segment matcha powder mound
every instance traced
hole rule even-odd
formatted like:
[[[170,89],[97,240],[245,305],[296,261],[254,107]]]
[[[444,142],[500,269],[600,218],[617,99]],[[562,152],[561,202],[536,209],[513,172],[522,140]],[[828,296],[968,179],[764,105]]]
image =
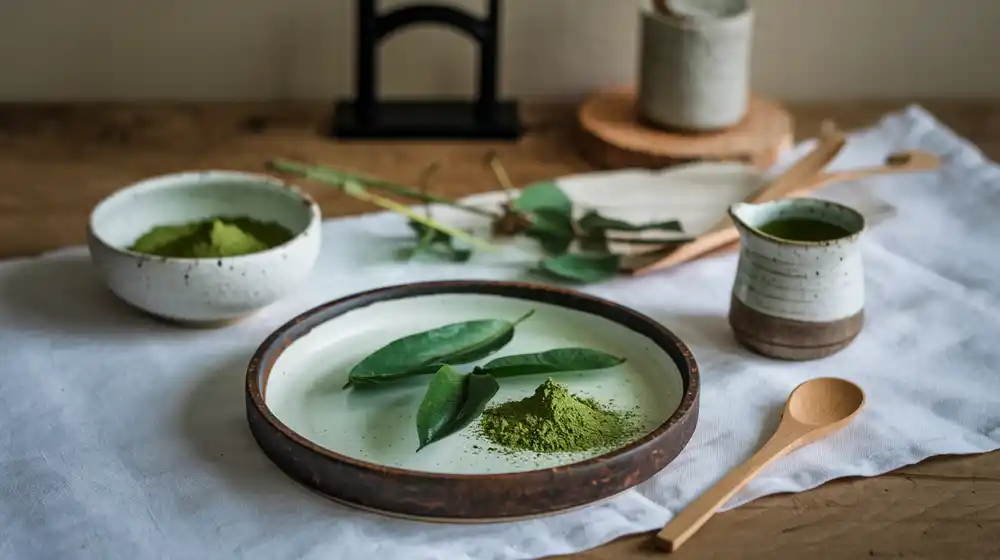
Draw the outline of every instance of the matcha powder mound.
[[[541,452],[577,452],[613,446],[630,438],[636,434],[639,427],[631,412],[617,412],[608,410],[592,399],[571,395],[565,387],[549,379],[537,388],[533,396],[517,401],[510,401],[485,410],[482,416],[481,427],[482,435],[495,444],[514,450]]]
[[[194,258],[210,258],[236,256],[260,252],[285,243],[293,237],[293,233],[277,223],[259,221],[248,217],[217,217],[211,219],[177,225],[167,225],[155,227],[140,237],[129,249],[136,252],[167,257]]]

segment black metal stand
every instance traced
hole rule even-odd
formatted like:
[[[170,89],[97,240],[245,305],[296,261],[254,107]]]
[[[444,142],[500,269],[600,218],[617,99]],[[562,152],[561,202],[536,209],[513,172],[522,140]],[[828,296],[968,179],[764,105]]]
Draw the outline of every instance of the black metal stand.
[[[375,0],[357,0],[356,92],[354,99],[336,103],[332,134],[345,138],[383,138],[412,139],[416,138],[517,139],[523,133],[515,101],[497,101],[497,88],[500,0],[489,0],[488,12],[484,19],[479,19],[460,9],[434,5],[417,5],[400,8],[382,15],[377,14]],[[465,32],[479,44],[478,92],[475,101],[446,100],[434,101],[403,101],[381,102],[376,98],[377,48],[380,42],[392,33],[406,26],[426,22],[433,22],[446,25]]]

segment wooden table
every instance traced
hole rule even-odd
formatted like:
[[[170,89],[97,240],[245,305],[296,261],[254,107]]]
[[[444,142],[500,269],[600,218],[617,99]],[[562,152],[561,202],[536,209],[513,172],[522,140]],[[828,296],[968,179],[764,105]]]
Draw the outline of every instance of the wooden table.
[[[316,133],[327,121],[329,104],[182,104],[160,105],[111,104],[99,105],[0,105],[0,257],[28,256],[64,246],[83,243],[88,213],[94,204],[114,190],[148,176],[184,170],[220,168],[261,171],[268,158],[283,156],[321,162],[412,183],[424,167],[435,160],[443,164],[431,185],[437,193],[454,196],[497,189],[492,175],[481,165],[485,150],[496,149],[516,185],[590,169],[574,150],[573,107],[533,105],[525,108],[525,119],[531,131],[519,144],[438,142],[404,143],[337,143]],[[938,458],[875,478],[836,481],[814,490],[792,495],[767,497],[716,517],[673,558],[850,559],[869,557],[965,559],[1000,558],[1000,453],[962,458]],[[993,158],[1000,159],[1000,101],[921,101],[922,105]],[[832,118],[844,130],[870,125],[886,112],[904,107],[902,102],[793,105],[799,139],[815,135],[822,118]],[[632,560],[665,557],[652,547],[648,534],[625,538],[574,557],[592,560]],[[310,186],[327,217],[369,211],[368,207],[333,190]]]

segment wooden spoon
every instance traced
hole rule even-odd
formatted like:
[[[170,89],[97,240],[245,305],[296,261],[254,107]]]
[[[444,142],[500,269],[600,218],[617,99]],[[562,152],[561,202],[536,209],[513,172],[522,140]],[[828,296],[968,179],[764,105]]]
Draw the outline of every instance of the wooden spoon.
[[[815,148],[767,186],[744,201],[750,203],[760,203],[778,199],[785,196],[807,182],[821,171],[843,148],[846,143],[846,135],[826,123]],[[659,260],[637,266],[630,266],[626,261],[624,268],[634,274],[640,274],[676,265],[690,260],[738,239],[738,233],[730,218],[727,216],[712,229],[698,236],[695,240],[680,246]]]
[[[848,424],[863,407],[865,399],[863,390],[852,382],[837,378],[817,378],[802,383],[792,391],[787,401],[780,424],[768,442],[752,457],[728,474],[670,521],[656,536],[657,543],[669,552],[675,551],[708,521],[710,517],[761,470],[776,459],[797,448],[827,436]]]
[[[829,173],[819,173],[808,184],[803,186],[803,190],[812,190],[824,185],[839,182],[857,180],[879,175],[899,173],[929,171],[939,168],[942,160],[936,155],[922,150],[907,150],[893,153],[886,157],[882,165],[860,169]]]

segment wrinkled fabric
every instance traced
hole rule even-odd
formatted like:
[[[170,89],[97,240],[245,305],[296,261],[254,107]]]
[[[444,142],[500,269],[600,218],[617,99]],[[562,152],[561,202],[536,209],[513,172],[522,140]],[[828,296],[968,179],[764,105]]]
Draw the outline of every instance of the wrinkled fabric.
[[[768,494],[803,491],[839,477],[876,475],[940,454],[980,453],[1000,448],[1000,219],[1000,169],[919,107],[910,107],[853,136],[835,167],[869,166],[894,149],[922,148],[942,155],[946,165],[931,174],[889,176],[828,187],[821,195],[836,198],[863,189],[894,208],[893,216],[878,223],[862,238],[867,298],[865,329],[851,347],[828,359],[805,363],[777,362],[750,353],[735,345],[725,319],[737,257],[729,254],[640,278],[620,278],[582,290],[635,308],[668,326],[691,347],[702,371],[701,415],[693,440],[673,463],[652,479],[608,501],[581,510],[540,519],[492,525],[446,525],[391,519],[349,509],[311,493],[284,476],[257,448],[246,425],[242,385],[246,364],[259,343],[287,319],[326,300],[379,286],[431,279],[524,279],[525,257],[477,255],[469,263],[398,262],[392,256],[407,228],[396,214],[376,214],[326,221],[323,253],[308,286],[242,323],[218,330],[188,330],[159,323],[130,311],[102,288],[82,247],[0,264],[0,541],[0,559],[94,558],[130,560],[164,558],[490,560],[524,559],[585,550],[627,534],[655,529],[753,452],[776,427],[784,399],[797,384],[813,376],[842,376],[861,384],[867,395],[867,407],[845,430],[776,461],[725,506],[729,509]],[[783,166],[809,148],[804,144],[785,156]]]

